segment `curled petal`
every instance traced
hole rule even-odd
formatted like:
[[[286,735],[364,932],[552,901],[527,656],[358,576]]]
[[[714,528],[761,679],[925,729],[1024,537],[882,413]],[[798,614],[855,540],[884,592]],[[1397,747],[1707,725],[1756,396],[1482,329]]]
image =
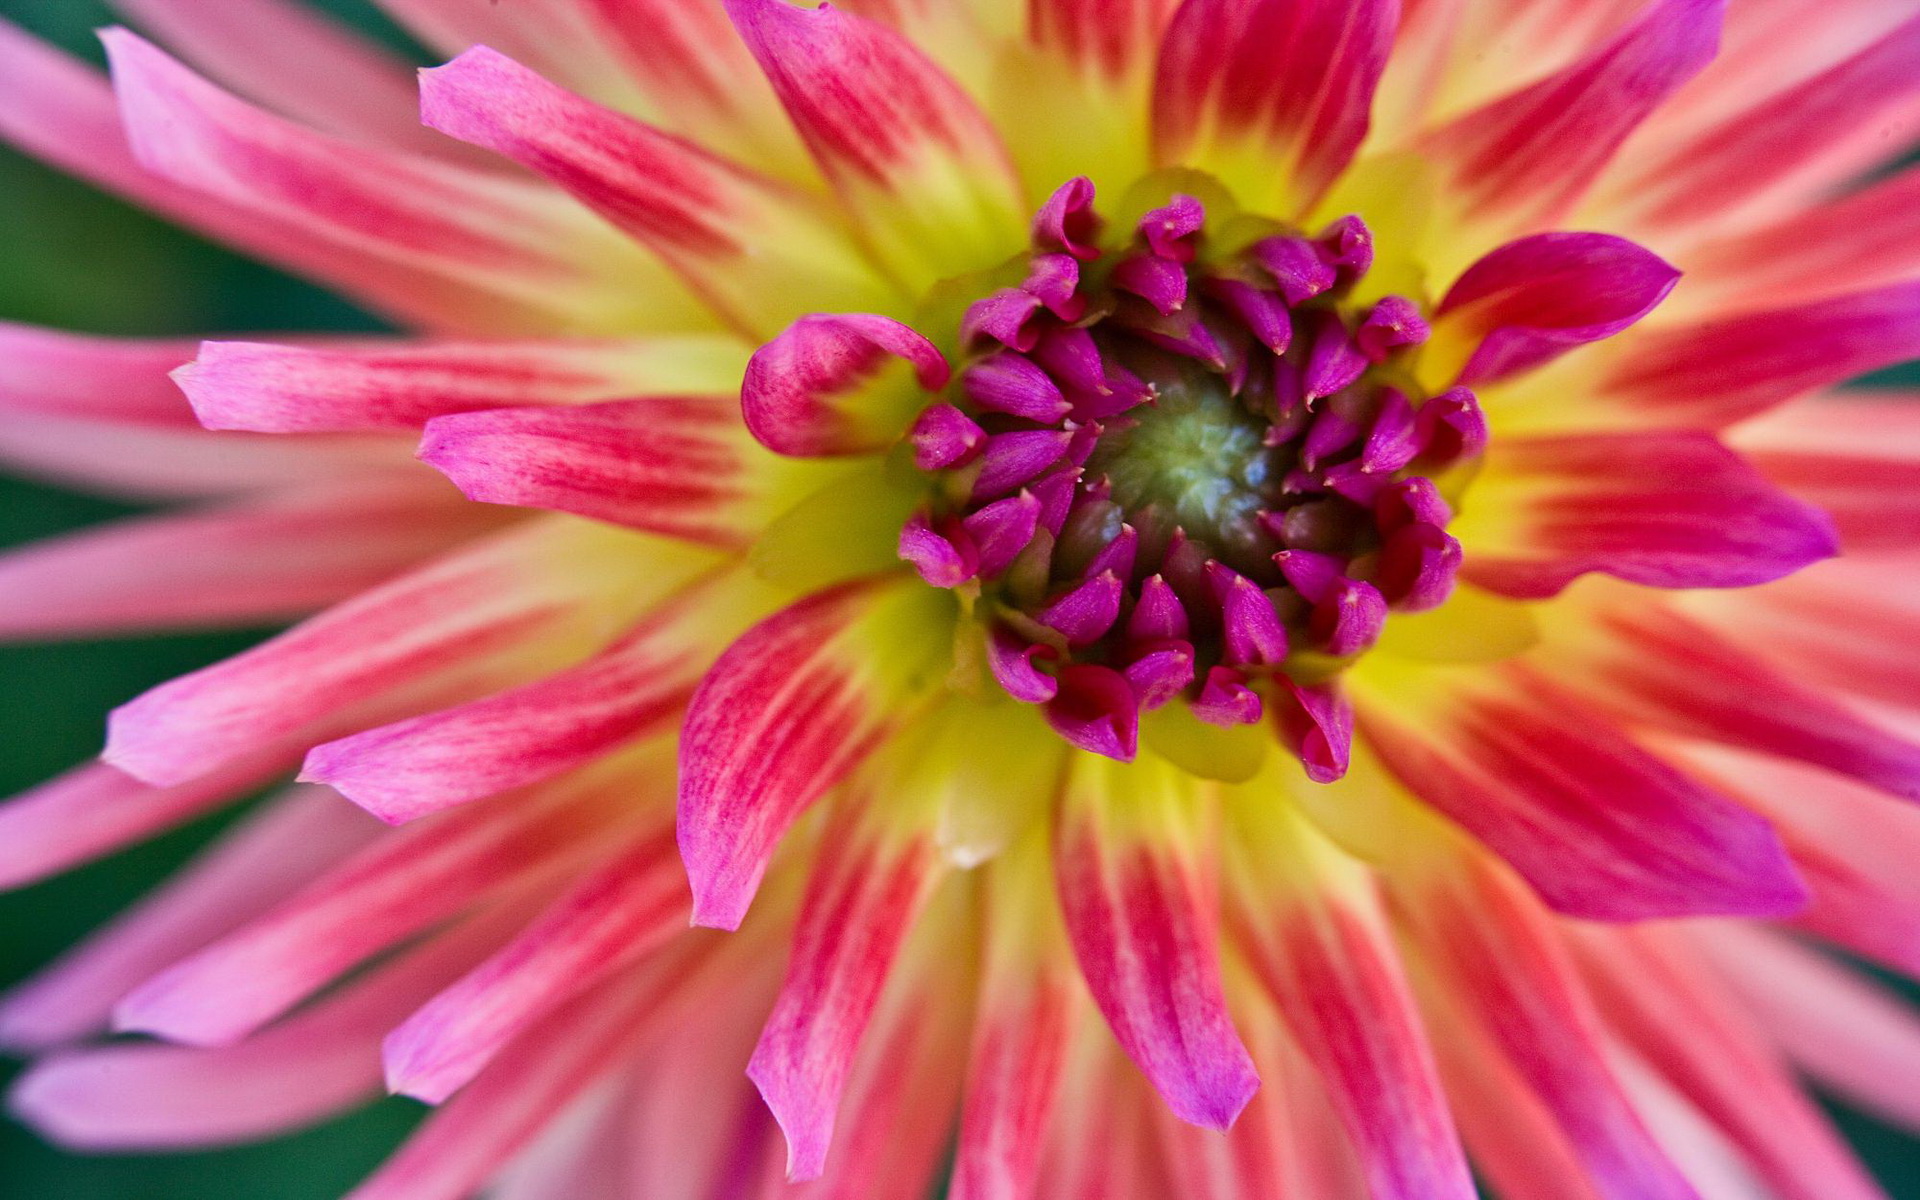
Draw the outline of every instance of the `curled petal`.
[[[866,453],[882,448],[901,433],[923,392],[937,391],[946,385],[951,371],[945,358],[924,336],[896,320],[871,314],[812,315],[800,319],[754,353],[748,364],[740,396],[747,427],[762,444],[779,453],[807,457]]]

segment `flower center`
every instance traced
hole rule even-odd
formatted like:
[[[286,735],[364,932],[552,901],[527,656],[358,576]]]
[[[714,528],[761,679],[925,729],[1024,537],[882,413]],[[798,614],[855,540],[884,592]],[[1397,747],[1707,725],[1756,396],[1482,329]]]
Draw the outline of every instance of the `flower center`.
[[[1403,296],[1358,300],[1373,252],[1366,225],[1349,216],[1315,235],[1241,217],[1217,237],[1199,200],[1177,193],[1118,236],[1104,236],[1087,181],[1065,185],[1038,214],[1022,282],[977,299],[959,325],[963,370],[913,425],[914,463],[931,477],[926,502],[902,532],[900,550],[930,584],[960,590],[982,622],[982,657],[997,683],[1016,698],[1046,705],[1049,720],[1076,745],[1130,758],[1139,712],[1183,701],[1200,720],[1227,726],[1298,714],[1304,693],[1374,642],[1390,611],[1430,608],[1447,597],[1460,558],[1436,476],[1477,457],[1486,437],[1477,402],[1464,388],[1427,396],[1409,367],[1428,331],[1420,304]]]

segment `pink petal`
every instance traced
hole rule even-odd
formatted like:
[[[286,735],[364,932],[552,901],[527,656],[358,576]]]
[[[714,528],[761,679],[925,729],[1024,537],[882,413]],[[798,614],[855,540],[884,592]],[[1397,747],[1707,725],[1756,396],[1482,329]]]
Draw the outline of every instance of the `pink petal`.
[[[1540,598],[1555,595],[1581,574],[1596,571],[1653,587],[1742,587],[1775,580],[1838,552],[1834,531],[1824,514],[1780,491],[1708,434],[1676,432],[1511,439],[1499,443],[1489,458],[1502,484],[1515,483],[1510,505],[1517,531],[1504,542],[1460,532],[1471,548],[1461,571],[1470,582],[1515,597]]]
[[[1906,282],[1786,308],[1713,317],[1688,326],[1651,331],[1636,340],[1600,383],[1600,400],[1626,410],[1634,422],[1720,427],[1819,389],[1920,355],[1920,283]]]
[[[1175,0],[1128,0],[1118,5],[1100,0],[1038,0],[1029,6],[1027,33],[1035,45],[1063,59],[1086,74],[1121,80],[1139,76],[1152,66],[1165,23],[1175,7]]]
[[[448,476],[471,501],[565,512],[688,541],[728,546],[745,544],[761,525],[744,511],[751,479],[747,456],[751,447],[740,424],[736,402],[725,396],[663,396],[574,407],[504,409],[436,417],[426,424],[418,457]]]
[[[610,581],[576,569],[572,553],[615,548],[599,530],[548,525],[510,531],[372,590],[238,656],[159,686],[116,710],[109,718],[107,760],[148,782],[169,786],[192,779],[265,743],[323,725],[337,727],[366,705],[415,706],[432,702],[419,689],[472,690],[524,671],[527,644],[599,625]],[[283,686],[288,678],[302,680],[299,690]]]
[[[1639,747],[1602,715],[1543,679],[1516,671],[1495,690],[1471,689],[1465,679],[1439,678],[1433,684],[1444,722],[1417,729],[1372,696],[1356,693],[1359,723],[1384,763],[1411,791],[1465,827],[1514,867],[1557,911],[1590,919],[1624,921],[1690,915],[1782,916],[1803,907],[1808,896],[1769,823],[1744,807],[1694,782]]]
[[[1173,780],[1136,779],[1137,773],[1158,767],[1115,768],[1085,757],[1066,787],[1053,847],[1062,912],[1082,971],[1097,1004],[1121,1044],[1181,1120],[1226,1131],[1260,1084],[1249,1056],[1235,1032],[1226,1007],[1214,930],[1215,904],[1192,814],[1176,807],[1184,798],[1170,794]],[[1122,818],[1120,808],[1137,810]]]
[[[0,321],[0,408],[9,413],[42,413],[55,416],[190,429],[195,423],[177,388],[167,378],[168,372],[195,357],[195,343],[183,340],[135,340],[98,337]]]
[[[330,785],[382,820],[399,825],[459,805],[551,779],[602,757],[677,720],[725,625],[706,625],[725,604],[714,586],[696,586],[652,615],[602,652],[578,665],[495,695],[362,732],[316,747],[306,756],[302,778]],[[719,586],[737,581],[727,575]]]
[[[391,479],[298,491],[110,524],[0,554],[0,638],[37,639],[97,636],[182,628],[273,624],[301,617],[385,582],[405,569],[500,524],[416,481]]]
[[[726,0],[726,9],[819,166],[885,257],[928,281],[998,260],[1011,251],[1028,212],[1017,177],[993,126],[968,95],[906,39],[882,25],[828,7],[808,10],[775,0]]]
[[[689,704],[680,742],[679,844],[694,888],[696,924],[732,929],[741,921],[781,836],[797,816],[830,787],[839,782],[882,741],[899,714],[871,674],[867,652],[849,643],[862,619],[884,594],[857,583],[814,595],[754,625],[715,662]]]
[[[170,180],[206,192],[270,224],[301,224],[305,237],[466,292],[476,304],[538,327],[607,325],[607,314],[632,306],[615,292],[654,272],[639,252],[566,210],[528,183],[327,137],[247,105],[196,76],[159,50],[122,29],[104,34],[128,138],[142,165]]]
[[[1435,330],[1459,331],[1478,338],[1478,347],[1459,372],[1458,384],[1477,384],[1540,365],[1578,345],[1612,337],[1639,321],[1655,308],[1676,284],[1681,272],[1646,249],[1618,237],[1594,233],[1548,233],[1522,238],[1492,251],[1467,268],[1446,293],[1435,313]]]
[[[689,901],[684,874],[674,853],[671,835],[664,831],[648,836],[577,883],[512,940],[383,1034],[388,1090],[438,1104],[477,1076],[511,1041],[551,1009],[639,959],[684,930]]]
[[[1184,0],[1167,27],[1160,49],[1153,103],[1154,140],[1158,161],[1210,165],[1205,150],[1212,142],[1258,146],[1267,177],[1254,183],[1265,191],[1240,195],[1241,202],[1292,217],[1308,206],[1345,168],[1366,134],[1372,97],[1393,41],[1398,4],[1383,0]]]
[[[903,432],[926,393],[940,390],[949,379],[950,369],[943,355],[923,335],[896,320],[871,314],[814,315],[802,318],[754,353],[742,384],[741,403],[747,426],[762,444],[779,453],[804,457],[866,453],[882,448]]]
[[[1457,859],[1428,885],[1396,881],[1392,901],[1398,929],[1410,942],[1421,980],[1429,980],[1428,1010],[1450,1011],[1474,1033],[1459,1049],[1480,1042],[1480,1053],[1496,1056],[1548,1113],[1597,1195],[1614,1200],[1695,1200],[1697,1194],[1649,1134],[1610,1068],[1603,1030],[1550,917],[1531,894],[1505,871],[1476,853]],[[1492,1113],[1462,1114],[1462,1123],[1499,1124],[1510,1118]],[[1443,1031],[1436,1040],[1445,1059],[1455,1040]]]
[[[813,198],[726,162],[690,143],[574,94],[483,45],[467,51],[448,65],[421,73],[421,106],[423,123],[450,136],[493,150],[543,175],[652,249],[720,312],[747,327],[770,333],[792,317],[796,294],[804,293],[810,305],[832,310],[871,306],[883,292],[877,275]]]
[[[801,1181],[817,1178],[825,1167],[841,1096],[853,1060],[896,954],[935,878],[933,846],[923,837],[900,837],[857,828],[858,816],[844,813],[826,835],[814,867],[795,936],[786,979],[746,1070],[788,1137],[788,1180]]]
[[[688,335],[613,341],[371,341],[296,346],[214,341],[202,344],[197,358],[173,376],[205,428],[272,433],[350,431],[416,431],[432,417],[476,410],[535,405],[575,404],[649,394],[727,390],[746,358],[745,347],[734,338],[717,335]]]
[[[116,1006],[116,1026],[192,1045],[217,1046],[238,1042],[360,962],[488,899],[577,867],[598,836],[623,815],[611,797],[633,787],[631,777],[591,781],[539,797],[516,797],[504,804],[465,809],[387,836],[339,864],[277,906],[141,984]]]
[[[1463,115],[1423,138],[1423,152],[1438,160],[1452,177],[1462,203],[1475,218],[1490,212],[1513,224],[1537,227],[1558,220],[1577,202],[1633,130],[1681,86],[1707,66],[1718,47],[1724,0],[1660,0],[1608,41],[1550,76]]]
[[[1063,667],[1054,678],[1055,694],[1046,702],[1045,717],[1052,728],[1075,747],[1122,762],[1131,762],[1137,753],[1140,700],[1123,674],[1107,666],[1081,663]]]
[[[381,1033],[474,960],[499,930],[478,922],[438,937],[244,1043],[215,1049],[153,1044],[115,1044],[62,1053],[39,1061],[15,1086],[8,1100],[16,1112],[42,1132],[69,1148],[94,1151],[193,1149],[251,1141],[296,1130],[374,1100],[380,1090],[378,1046]]]
[[[106,1031],[115,1004],[142,980],[236,928],[250,916],[279,902],[379,835],[380,826],[319,789],[300,788],[271,801],[102,931],[90,937],[0,1000],[0,1043],[19,1049],[42,1049]],[[4,829],[0,845],[16,847],[15,830]]]

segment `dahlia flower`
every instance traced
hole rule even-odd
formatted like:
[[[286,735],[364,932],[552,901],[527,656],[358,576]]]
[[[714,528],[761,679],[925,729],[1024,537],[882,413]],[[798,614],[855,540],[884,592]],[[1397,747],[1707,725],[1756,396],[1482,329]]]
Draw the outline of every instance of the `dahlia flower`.
[[[30,547],[0,561],[0,629],[37,638],[299,619],[287,632],[118,708],[101,760],[0,806],[0,879],[21,884],[297,776],[172,883],[4,1001],[0,1036],[37,1060],[12,1093],[15,1112],[60,1143],[100,1149],[202,1146],[268,1136],[395,1090],[438,1106],[356,1200],[567,1197],[862,1197],[1183,1197],[1471,1197],[1470,1164],[1506,1198],[1867,1197],[1878,1192],[1801,1087],[1803,1076],[1890,1118],[1920,1122],[1920,1023],[1825,948],[1920,972],[1920,673],[1915,667],[1920,411],[1909,396],[1821,390],[1920,353],[1920,173],[1879,173],[1920,130],[1920,17],[1893,0],[1232,0],[861,0],[809,10],[776,0],[381,0],[448,63],[420,75],[292,0],[120,0],[147,34],[105,32],[112,79],[0,27],[0,132],[32,154],[347,294],[415,331],[403,336],[148,343],[9,326],[0,337],[0,454],[26,472],[190,506]]]

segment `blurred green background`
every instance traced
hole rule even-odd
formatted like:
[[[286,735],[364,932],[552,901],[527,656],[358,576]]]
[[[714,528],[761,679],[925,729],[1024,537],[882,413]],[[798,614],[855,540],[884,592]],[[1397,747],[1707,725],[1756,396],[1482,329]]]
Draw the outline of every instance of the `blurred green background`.
[[[0,318],[110,334],[197,334],[216,331],[376,328],[374,321],[333,297],[209,245],[0,148],[0,314]],[[0,1200],[334,1200],[390,1150],[418,1117],[417,1105],[393,1099],[333,1124],[278,1142],[209,1154],[156,1157],[79,1158],[60,1153],[17,1126],[0,1123]],[[19,791],[97,752],[105,711],[146,687],[242,647],[258,634],[130,639],[113,643],[0,648],[0,796]],[[217,831],[224,819],[216,817],[54,881],[0,897],[0,988],[18,981],[144,891]],[[17,544],[129,512],[125,506],[0,477],[0,546]],[[101,0],[0,0],[0,14],[76,52],[99,58],[91,31],[112,19]],[[1920,1200],[1920,1143],[1858,1115],[1838,1112],[1841,1125],[1896,1198]],[[315,0],[365,28],[406,45],[362,0]],[[0,1060],[0,1085],[18,1069]]]

